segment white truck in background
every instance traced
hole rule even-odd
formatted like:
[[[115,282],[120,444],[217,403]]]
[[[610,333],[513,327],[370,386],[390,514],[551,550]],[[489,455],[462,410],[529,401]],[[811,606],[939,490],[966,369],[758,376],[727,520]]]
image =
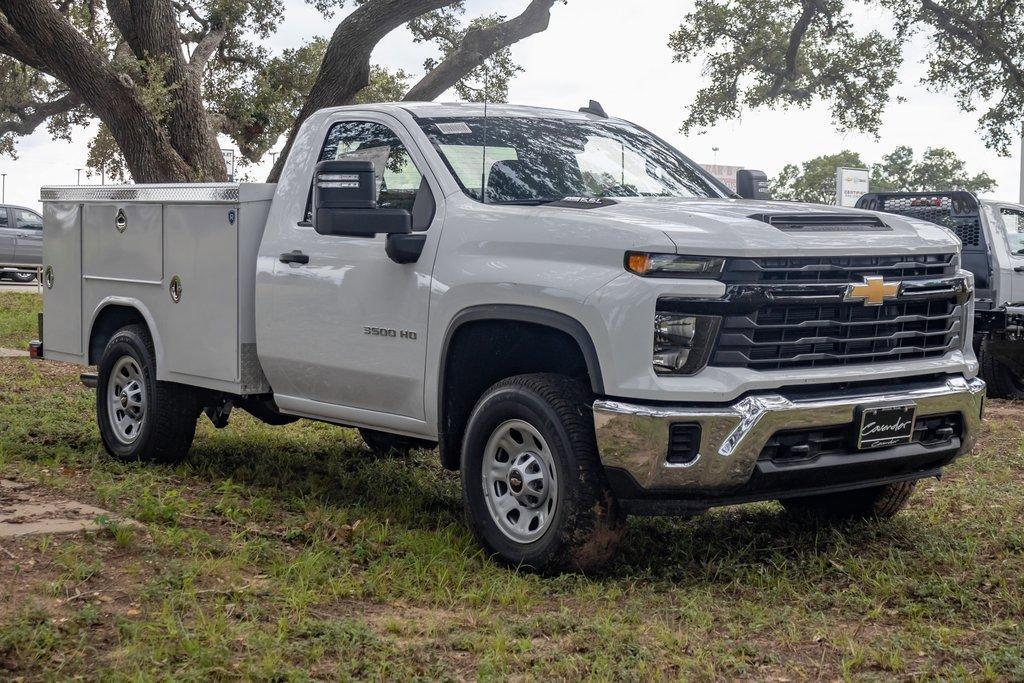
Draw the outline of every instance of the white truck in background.
[[[875,213],[736,197],[663,140],[594,106],[576,113],[523,107],[407,103],[330,108],[307,119],[277,184],[155,185],[45,188],[44,323],[36,355],[97,367],[97,420],[104,444],[113,457],[174,462],[187,455],[201,413],[222,427],[236,407],[274,424],[306,418],[359,428],[370,447],[382,453],[438,444],[443,467],[461,471],[466,517],[487,553],[515,566],[593,568],[614,554],[627,514],[688,514],[722,505],[779,498],[794,513],[839,517],[892,515],[904,505],[916,480],[933,476],[972,447],[979,429],[985,389],[971,347],[973,277],[961,268],[958,240],[933,223]],[[758,196],[757,175],[746,174],[743,195]]]
[[[962,264],[975,278],[975,311],[974,346],[980,365],[979,376],[987,383],[988,395],[995,398],[1024,399],[1024,205],[980,198],[966,191],[939,191],[935,192],[883,192],[864,195],[858,202],[857,207],[901,215],[932,222],[951,230],[962,243]]]

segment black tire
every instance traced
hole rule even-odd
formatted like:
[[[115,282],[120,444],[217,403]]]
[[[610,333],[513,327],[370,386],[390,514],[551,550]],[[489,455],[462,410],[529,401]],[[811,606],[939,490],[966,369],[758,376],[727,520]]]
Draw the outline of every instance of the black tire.
[[[598,454],[593,426],[589,391],[581,382],[559,375],[534,374],[511,377],[495,384],[478,401],[469,419],[464,439],[461,468],[464,505],[469,525],[476,538],[490,556],[508,565],[546,571],[598,569],[614,556],[625,527],[625,517],[609,487]],[[552,461],[555,475],[555,504],[542,535],[528,543],[517,542],[500,529],[489,508],[483,469],[485,449],[494,434],[505,425],[521,421],[535,429],[543,438]]]
[[[991,398],[1006,399],[1024,399],[1024,381],[1005,365],[997,360],[983,349],[979,352],[979,373],[981,377],[987,384],[987,396]]]
[[[23,272],[19,271],[10,273],[11,278],[16,282],[20,283],[25,284],[32,282],[36,279],[36,274],[33,272]]]
[[[97,402],[97,420],[104,447],[111,456],[122,461],[143,461],[167,463],[177,463],[185,458],[193,441],[201,406],[196,392],[187,386],[156,380],[156,366],[152,340],[146,328],[140,325],[132,325],[118,330],[111,338],[105,348],[98,367]],[[119,436],[111,420],[108,391],[116,365],[125,358],[133,359],[141,375],[141,382],[144,393],[144,406],[134,438],[127,442]]]
[[[431,442],[414,438],[360,427],[358,431],[366,446],[379,458],[406,458],[412,450],[421,449],[431,449],[435,446]]]
[[[845,492],[797,498],[782,499],[780,502],[790,514],[829,521],[840,521],[858,519],[887,519],[894,516],[905,507],[916,485],[915,481],[907,481]]]

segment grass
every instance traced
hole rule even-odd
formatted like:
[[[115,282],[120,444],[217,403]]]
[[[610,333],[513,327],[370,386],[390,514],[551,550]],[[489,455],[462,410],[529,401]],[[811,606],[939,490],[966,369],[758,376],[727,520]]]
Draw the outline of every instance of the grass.
[[[22,350],[26,349],[31,340],[38,337],[37,314],[41,309],[41,296],[34,291],[30,293],[26,292],[0,291],[0,347]]]
[[[373,460],[352,431],[308,422],[273,429],[239,414],[224,431],[203,422],[189,460],[177,467],[117,464],[103,455],[94,423],[93,394],[77,384],[77,368],[13,358],[0,361],[0,476],[23,480],[133,518],[144,527],[105,521],[101,533],[3,543],[0,571],[0,678],[172,679],[445,678],[775,678],[961,678],[1001,680],[1024,679],[1024,460],[1019,408],[993,401],[982,445],[975,454],[954,465],[942,482],[922,482],[909,510],[891,522],[853,524],[840,528],[797,525],[775,503],[727,509],[692,519],[631,519],[621,555],[604,574],[544,577],[502,569],[481,556],[462,524],[458,478],[439,469],[435,453],[419,452],[408,460]]]

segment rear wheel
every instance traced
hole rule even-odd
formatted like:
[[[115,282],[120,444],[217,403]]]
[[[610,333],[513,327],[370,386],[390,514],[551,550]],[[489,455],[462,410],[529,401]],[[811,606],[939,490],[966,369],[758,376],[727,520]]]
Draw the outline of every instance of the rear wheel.
[[[1009,399],[1024,399],[1024,380],[1005,365],[997,360],[989,353],[982,349],[979,355],[979,373],[981,377],[987,384],[987,395],[992,398]]]
[[[581,383],[563,376],[535,374],[508,378],[490,388],[477,403],[467,425],[462,457],[462,479],[464,503],[470,528],[488,554],[510,565],[543,570],[596,569],[613,557],[625,525],[625,517],[609,488],[597,452],[589,403],[589,393]]]
[[[791,514],[833,521],[839,521],[851,519],[886,519],[894,516],[905,507],[915,487],[916,482],[910,481],[890,484],[845,492],[797,498],[782,499],[780,503]]]
[[[34,272],[20,271],[10,273],[12,278],[15,282],[24,283],[30,283],[36,279],[36,275]]]
[[[138,324],[120,329],[111,337],[100,359],[97,388],[97,419],[102,441],[108,453],[119,460],[132,461],[179,462],[186,456],[193,440],[201,405],[194,391],[182,385],[157,381],[155,359],[152,341],[147,330]]]

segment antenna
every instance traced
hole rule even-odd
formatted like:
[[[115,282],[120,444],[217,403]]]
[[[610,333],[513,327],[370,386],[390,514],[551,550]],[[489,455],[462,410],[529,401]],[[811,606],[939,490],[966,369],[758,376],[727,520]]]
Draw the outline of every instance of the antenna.
[[[484,68],[484,111],[483,134],[482,160],[481,167],[481,198],[483,203],[487,204],[487,140],[488,128],[489,70]]]

